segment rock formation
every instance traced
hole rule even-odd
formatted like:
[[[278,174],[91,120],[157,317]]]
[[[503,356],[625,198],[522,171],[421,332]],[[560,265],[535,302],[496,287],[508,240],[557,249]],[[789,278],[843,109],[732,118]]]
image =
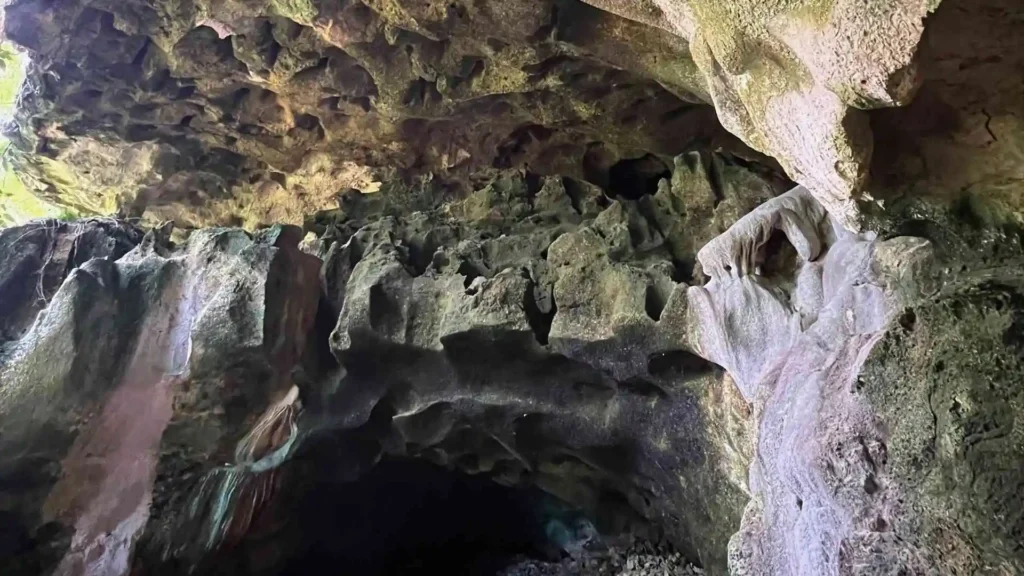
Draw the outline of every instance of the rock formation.
[[[306,574],[332,565],[354,573],[609,574],[1024,574],[1024,272],[1024,161],[1021,144],[1024,14],[1013,0],[863,2],[652,0],[457,1],[321,0],[13,1],[5,9],[4,32],[32,58],[3,158],[33,193],[87,217],[75,221],[39,220],[0,231],[0,573],[61,575]]]

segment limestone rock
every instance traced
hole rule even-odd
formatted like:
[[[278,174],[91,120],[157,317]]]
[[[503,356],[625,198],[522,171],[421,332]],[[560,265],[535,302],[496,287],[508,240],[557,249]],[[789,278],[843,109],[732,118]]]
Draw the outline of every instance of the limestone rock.
[[[316,261],[296,251],[296,230],[284,230],[253,239],[240,231],[216,230],[195,234],[182,248],[171,248],[158,230],[144,237],[130,226],[96,221],[69,225],[46,221],[4,231],[3,238],[25,246],[24,258],[10,262],[4,278],[39,280],[48,302],[28,328],[12,334],[0,350],[0,456],[6,529],[18,532],[33,545],[14,550],[8,573],[35,573],[55,567],[63,573],[127,573],[136,543],[146,529],[159,537],[164,525],[185,512],[180,506],[183,490],[202,471],[230,460],[236,442],[245,435],[251,414],[284,397],[291,385],[290,370],[299,361],[316,308],[318,290]],[[33,306],[34,289],[23,304]],[[12,298],[18,296],[17,284],[10,286]]]
[[[0,290],[4,295],[0,310],[0,344],[19,339],[59,287],[70,271],[94,258],[117,260],[141,241],[142,231],[114,220],[89,220],[73,223],[45,220],[22,227],[0,230]]]
[[[500,2],[262,0],[241,2],[15,1],[7,6],[3,29],[33,57],[4,158],[34,192],[85,212],[118,216],[77,222],[40,221],[0,232],[0,572],[7,574],[278,574],[304,571],[340,524],[317,519],[356,510],[330,506],[332,493],[357,498],[388,462],[431,462],[439,475],[465,473],[512,490],[542,490],[588,522],[545,522],[535,547],[568,560],[519,562],[520,573],[623,573],[842,574],[1021,572],[1022,552],[1021,264],[1024,245],[1020,7],[1014,0],[950,0],[877,3],[671,0]],[[641,543],[630,549],[601,549],[618,535]],[[726,128],[782,165],[729,137]]]
[[[118,210],[148,222],[175,221],[178,226],[300,224],[312,213],[337,208],[339,195],[349,188],[372,192],[396,177],[432,176],[465,193],[495,169],[528,167],[537,174],[603,180],[613,165],[652,154],[665,160],[692,147],[746,149],[719,126],[711,108],[701,103],[704,88],[682,39],[574,1],[476,3],[394,2],[116,2],[85,0],[56,3],[20,0],[6,7],[5,35],[31,52],[32,61],[10,136],[15,146],[7,156],[32,192],[87,214],[111,214]]]
[[[877,4],[848,0],[832,2],[792,1],[766,4],[757,0],[728,2],[705,0],[644,0],[636,3],[617,0],[587,0],[593,5],[686,37],[693,58],[700,71],[723,125],[751,146],[778,159],[793,179],[807,187],[835,218],[848,227],[856,227],[859,213],[855,203],[866,183],[873,144],[867,116],[859,110],[907,104],[920,82],[915,57],[926,17],[939,5],[938,0],[910,0]]]

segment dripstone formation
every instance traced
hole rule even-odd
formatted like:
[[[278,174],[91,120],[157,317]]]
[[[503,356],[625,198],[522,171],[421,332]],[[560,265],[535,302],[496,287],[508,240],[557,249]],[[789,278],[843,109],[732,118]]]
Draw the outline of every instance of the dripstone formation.
[[[5,8],[4,33],[31,57],[4,160],[34,194],[84,216],[71,222],[47,218],[0,230],[0,572],[25,575],[375,574],[1024,574],[1024,170],[1023,143],[1024,11],[1011,0],[861,2],[547,1],[169,0],[138,2],[16,0]]]

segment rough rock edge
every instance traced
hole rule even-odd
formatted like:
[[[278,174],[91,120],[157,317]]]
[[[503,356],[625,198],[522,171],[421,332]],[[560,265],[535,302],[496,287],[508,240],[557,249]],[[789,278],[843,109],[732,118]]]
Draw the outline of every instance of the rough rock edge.
[[[691,53],[704,78],[722,125],[757,150],[775,156],[794,180],[806,186],[835,219],[851,230],[861,229],[857,200],[866,183],[872,151],[872,137],[867,117],[859,110],[907,104],[919,86],[915,58],[926,16],[937,8],[940,0],[903,0],[878,4],[852,0],[825,2],[802,0],[768,4],[755,0],[724,2],[713,0],[643,0],[635,3],[618,0],[586,0],[602,9],[679,34],[689,41]]]

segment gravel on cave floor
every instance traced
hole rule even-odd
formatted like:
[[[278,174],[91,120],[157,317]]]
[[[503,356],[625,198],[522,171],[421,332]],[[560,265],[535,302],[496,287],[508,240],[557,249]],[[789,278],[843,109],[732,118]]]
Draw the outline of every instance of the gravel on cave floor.
[[[577,558],[566,558],[558,562],[548,562],[532,559],[524,559],[502,570],[496,576],[688,576],[704,575],[703,570],[690,564],[682,555],[668,547],[655,545],[645,541],[639,541],[627,546],[609,546],[607,551],[597,552]]]

